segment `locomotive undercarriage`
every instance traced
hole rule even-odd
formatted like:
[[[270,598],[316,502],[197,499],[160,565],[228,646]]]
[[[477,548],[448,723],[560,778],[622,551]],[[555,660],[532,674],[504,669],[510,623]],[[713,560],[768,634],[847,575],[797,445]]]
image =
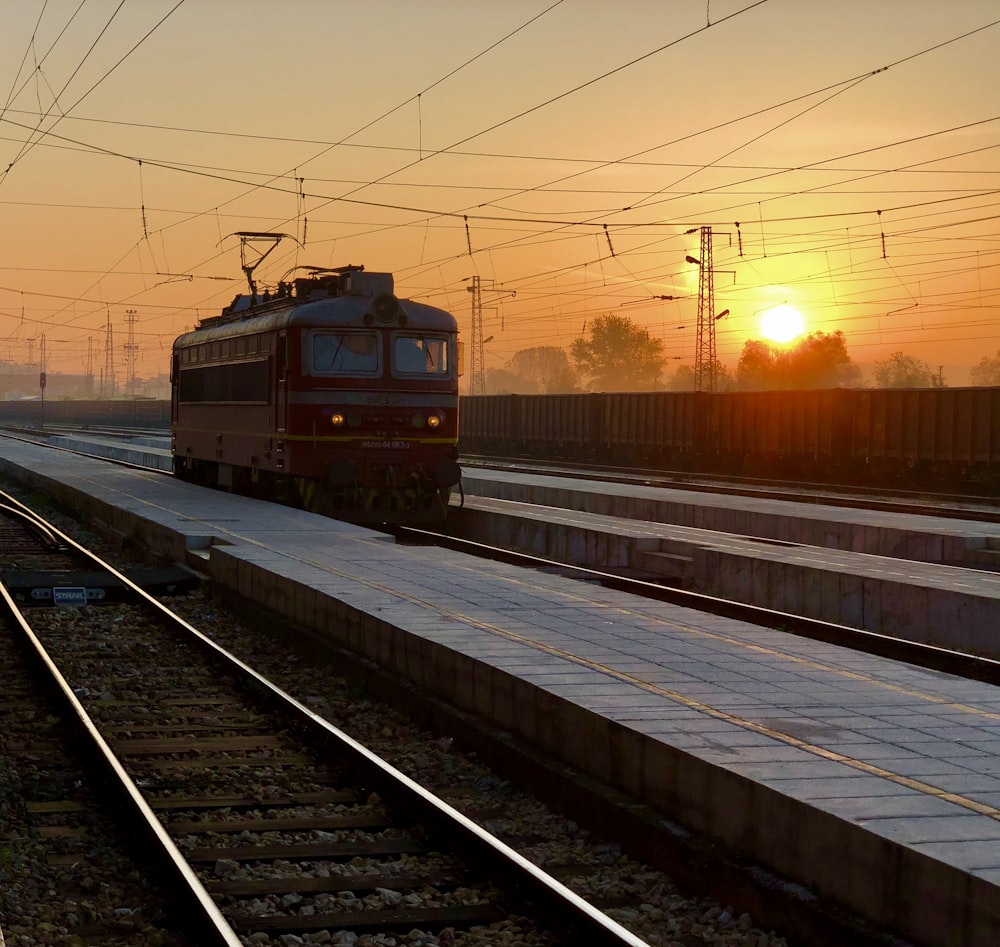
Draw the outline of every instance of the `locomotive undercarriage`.
[[[337,486],[309,478],[294,478],[301,507],[312,512],[360,523],[430,523],[443,521],[447,512],[450,489],[442,489],[428,479],[414,475],[407,483],[376,487],[357,485]]]
[[[354,483],[339,485],[315,478],[280,475],[267,471],[203,460],[175,458],[175,474],[182,480],[300,508],[311,512],[361,524],[400,523],[440,523],[446,518],[451,489],[444,487],[417,471],[402,474],[391,468],[386,474],[384,485],[371,486]]]

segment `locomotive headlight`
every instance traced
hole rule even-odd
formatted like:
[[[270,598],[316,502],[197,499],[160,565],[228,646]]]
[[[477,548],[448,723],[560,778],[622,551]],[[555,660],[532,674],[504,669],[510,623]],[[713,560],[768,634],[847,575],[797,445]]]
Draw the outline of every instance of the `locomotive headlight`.
[[[424,426],[425,422],[423,415],[419,414],[413,414],[411,421],[412,426],[416,428],[420,428]]]
[[[433,428],[438,428],[442,422],[442,418],[436,414],[431,414],[427,419],[428,427]]]
[[[349,425],[353,427],[357,427],[361,425],[362,419],[360,414],[356,412],[353,412],[348,415],[347,420]]]
[[[331,422],[333,425],[338,427],[343,425],[345,422],[345,418],[343,414],[338,412],[336,412],[331,415]]]

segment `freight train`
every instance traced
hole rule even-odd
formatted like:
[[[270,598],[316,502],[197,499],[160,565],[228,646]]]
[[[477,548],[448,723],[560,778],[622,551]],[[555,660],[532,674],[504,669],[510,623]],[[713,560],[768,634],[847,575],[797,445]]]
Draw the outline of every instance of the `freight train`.
[[[459,353],[457,321],[445,310],[395,297],[393,275],[352,266],[326,269],[310,268],[307,276],[280,283],[274,293],[239,295],[226,309],[174,340],[171,363],[171,439],[175,476],[185,480],[298,504],[308,509],[359,523],[415,523],[439,521],[445,517],[450,491],[461,480],[457,452]]]
[[[489,395],[463,398],[460,438],[462,452],[595,462],[619,466],[863,484],[942,485],[1000,493],[1000,387],[915,389],[851,389],[709,393],[687,392],[601,393],[554,395]]]

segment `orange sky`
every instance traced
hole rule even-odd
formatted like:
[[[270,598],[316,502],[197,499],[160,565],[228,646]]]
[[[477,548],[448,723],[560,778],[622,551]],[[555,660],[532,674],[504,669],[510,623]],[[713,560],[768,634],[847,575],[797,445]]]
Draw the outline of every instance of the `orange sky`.
[[[320,3],[310,0],[89,0],[74,17],[80,0],[8,0],[0,43],[0,316],[0,357],[26,364],[45,334],[49,371],[82,372],[90,343],[99,373],[108,317],[114,330],[116,373],[123,378],[127,311],[135,311],[140,376],[165,371],[171,339],[244,288],[235,230],[276,230],[294,235],[258,271],[259,282],[278,281],[292,266],[358,264],[395,273],[398,293],[452,309],[469,339],[471,275],[482,276],[487,368],[500,368],[516,350],[536,345],[570,346],[590,317],[623,312],[665,342],[670,369],[694,360],[698,270],[684,256],[699,253],[697,227],[713,227],[716,301],[719,357],[733,368],[746,339],[757,337],[762,310],[786,301],[804,313],[808,331],[844,331],[853,360],[865,366],[900,349],[939,367],[951,384],[966,384],[969,366],[1000,349],[1000,96],[1000,9],[994,0],[791,0],[462,2],[442,0]]]

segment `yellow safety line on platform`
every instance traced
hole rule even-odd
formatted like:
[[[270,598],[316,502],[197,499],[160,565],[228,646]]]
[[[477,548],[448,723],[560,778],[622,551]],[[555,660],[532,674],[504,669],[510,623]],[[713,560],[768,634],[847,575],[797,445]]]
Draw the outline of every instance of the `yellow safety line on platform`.
[[[899,785],[951,802],[1000,821],[1000,809],[976,801],[825,748],[817,746],[783,732],[732,714],[691,698],[582,657],[468,617],[460,616],[465,622],[508,639],[529,645],[536,649],[579,665],[602,673],[715,718],[771,738],[830,761],[841,763],[864,773],[881,777]]]

